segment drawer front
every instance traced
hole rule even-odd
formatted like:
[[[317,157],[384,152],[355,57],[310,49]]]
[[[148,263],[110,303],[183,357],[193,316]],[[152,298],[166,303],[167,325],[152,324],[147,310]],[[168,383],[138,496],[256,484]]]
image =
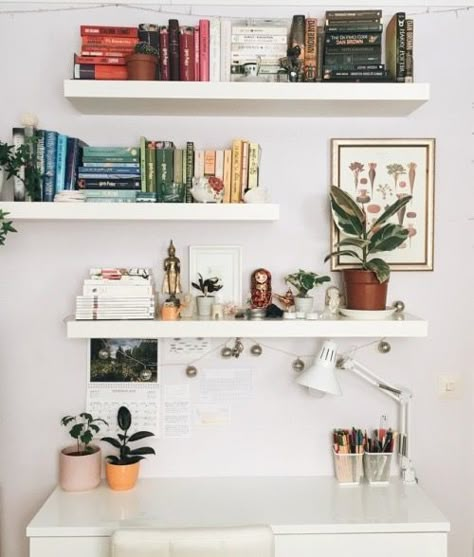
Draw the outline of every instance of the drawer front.
[[[447,534],[443,533],[376,533],[372,534],[322,534],[300,535],[277,535],[275,539],[275,557],[379,557],[383,555],[383,557],[447,557]]]
[[[109,557],[109,537],[32,537],[30,540],[30,557]]]

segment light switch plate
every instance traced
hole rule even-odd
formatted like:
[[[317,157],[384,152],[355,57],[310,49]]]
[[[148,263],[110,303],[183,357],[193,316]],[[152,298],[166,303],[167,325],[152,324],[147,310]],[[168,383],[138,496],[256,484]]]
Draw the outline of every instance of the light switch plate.
[[[447,400],[454,400],[462,398],[462,377],[458,374],[442,374],[438,376],[438,395],[440,399]]]

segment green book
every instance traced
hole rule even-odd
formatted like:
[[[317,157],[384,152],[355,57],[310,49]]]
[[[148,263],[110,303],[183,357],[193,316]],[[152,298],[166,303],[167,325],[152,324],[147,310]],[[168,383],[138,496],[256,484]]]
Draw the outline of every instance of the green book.
[[[139,154],[139,147],[134,146],[132,147],[103,147],[85,146],[83,152],[83,156],[88,157],[109,157],[107,156],[115,157],[134,158],[138,158]]]
[[[156,187],[158,202],[163,201],[166,192],[173,182],[174,174],[173,169],[174,153],[174,149],[170,148],[156,149]]]
[[[140,139],[140,167],[141,187],[141,191],[146,193],[147,189],[147,185],[146,180],[147,176],[146,155],[146,150],[147,140],[143,135]]]

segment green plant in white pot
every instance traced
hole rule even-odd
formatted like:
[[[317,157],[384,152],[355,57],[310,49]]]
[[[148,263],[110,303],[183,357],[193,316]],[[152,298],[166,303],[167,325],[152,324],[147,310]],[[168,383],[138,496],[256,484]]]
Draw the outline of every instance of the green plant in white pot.
[[[223,284],[219,284],[221,279],[217,277],[212,277],[204,279],[202,275],[198,272],[198,282],[193,282],[191,283],[194,288],[202,293],[196,297],[198,312],[199,316],[204,317],[210,317],[211,313],[211,306],[215,301],[215,297],[211,295],[211,294],[220,290],[223,288]]]
[[[389,264],[377,255],[384,252],[392,251],[401,246],[408,236],[408,230],[401,225],[388,221],[393,217],[411,201],[411,196],[407,195],[398,199],[392,204],[386,207],[384,211],[374,222],[368,223],[367,216],[364,210],[357,205],[356,201],[339,187],[332,186],[330,192],[330,198],[333,220],[342,235],[336,244],[336,250],[325,257],[326,262],[332,257],[348,256],[354,259],[354,268],[343,270],[346,305],[348,309],[363,310],[386,310],[387,287],[390,275],[390,269]]]
[[[295,308],[297,312],[310,313],[313,308],[314,299],[307,294],[316,287],[331,280],[329,276],[325,275],[319,275],[314,272],[300,269],[295,273],[290,274],[285,277],[285,282],[294,287],[297,291],[295,298]]]

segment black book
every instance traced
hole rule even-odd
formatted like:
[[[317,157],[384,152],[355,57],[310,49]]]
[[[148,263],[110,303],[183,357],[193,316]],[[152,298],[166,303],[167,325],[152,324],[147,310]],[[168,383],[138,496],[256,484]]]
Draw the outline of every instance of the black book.
[[[386,43],[385,47],[386,57],[386,64],[392,80],[399,82],[405,82],[406,66],[406,21],[404,12],[398,12],[391,19],[386,28]]]
[[[357,48],[365,46],[380,46],[382,42],[382,32],[376,32],[371,33],[367,32],[360,32],[348,33],[345,32],[341,33],[325,33],[325,43],[326,47],[357,47]]]
[[[178,20],[174,19],[170,19],[168,28],[169,46],[169,72],[171,81],[180,81],[180,50],[179,37],[180,33],[179,24]]]

